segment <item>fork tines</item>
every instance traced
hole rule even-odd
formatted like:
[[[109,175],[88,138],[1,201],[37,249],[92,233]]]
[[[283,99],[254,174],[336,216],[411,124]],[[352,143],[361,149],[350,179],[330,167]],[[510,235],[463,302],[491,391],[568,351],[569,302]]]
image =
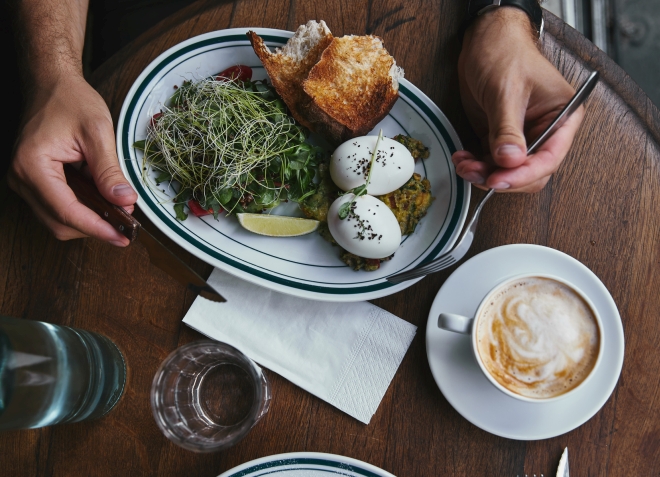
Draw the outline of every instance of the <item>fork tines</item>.
[[[391,283],[398,284],[405,281],[427,275],[449,267],[456,263],[456,259],[449,253],[447,256],[438,258],[428,265],[395,275],[386,278]]]

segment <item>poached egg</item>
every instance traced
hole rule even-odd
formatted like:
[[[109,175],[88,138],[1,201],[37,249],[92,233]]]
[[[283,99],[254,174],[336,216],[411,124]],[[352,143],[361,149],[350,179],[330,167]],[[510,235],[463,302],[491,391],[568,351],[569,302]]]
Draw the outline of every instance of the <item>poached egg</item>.
[[[333,237],[342,248],[360,257],[372,259],[380,259],[390,257],[398,248],[401,241],[401,232],[399,224],[392,211],[380,200],[370,195],[364,195],[356,198],[348,216],[342,220],[339,216],[339,209],[345,203],[353,201],[355,197],[353,193],[342,196],[335,200],[328,210],[328,226]]]
[[[415,162],[411,154],[405,146],[395,140],[383,137],[379,143],[376,157],[373,164],[373,170],[367,190],[369,195],[383,195],[398,189],[408,181],[414,172]],[[373,152],[379,136],[362,136],[347,141],[339,146],[334,152],[330,161],[329,172],[334,183],[343,191],[348,191],[365,184],[368,176]]]

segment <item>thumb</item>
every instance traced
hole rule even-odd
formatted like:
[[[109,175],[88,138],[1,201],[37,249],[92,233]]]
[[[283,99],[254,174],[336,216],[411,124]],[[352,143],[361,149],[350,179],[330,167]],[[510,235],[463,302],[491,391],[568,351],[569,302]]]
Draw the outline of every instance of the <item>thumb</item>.
[[[137,199],[137,194],[129,184],[121,170],[115,148],[114,133],[111,121],[103,121],[101,126],[94,128],[94,133],[85,135],[85,141],[84,154],[95,183],[99,191],[107,200],[116,205],[125,207],[134,204]]]
[[[524,120],[529,96],[520,91],[503,91],[494,99],[486,110],[489,129],[489,143],[491,155],[495,163],[499,166],[505,168],[517,167],[524,163],[527,157],[526,148],[526,140],[524,134]]]

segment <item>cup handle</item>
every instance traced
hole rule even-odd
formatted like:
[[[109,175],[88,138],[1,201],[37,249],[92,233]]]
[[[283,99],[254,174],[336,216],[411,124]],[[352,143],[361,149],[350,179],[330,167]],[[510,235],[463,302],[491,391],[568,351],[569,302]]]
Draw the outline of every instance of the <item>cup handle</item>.
[[[467,334],[471,334],[474,319],[460,315],[447,313],[440,313],[438,320],[438,327],[450,331],[458,333]]]

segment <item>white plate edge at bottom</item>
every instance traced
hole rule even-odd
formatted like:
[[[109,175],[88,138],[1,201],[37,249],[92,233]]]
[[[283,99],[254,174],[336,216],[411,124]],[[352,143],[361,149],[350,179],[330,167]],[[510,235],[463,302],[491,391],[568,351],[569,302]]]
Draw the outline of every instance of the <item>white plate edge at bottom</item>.
[[[244,472],[250,468],[269,463],[279,461],[298,459],[316,459],[330,461],[334,461],[339,464],[346,464],[372,473],[379,477],[397,477],[392,474],[380,468],[366,462],[356,459],[331,453],[311,452],[292,452],[290,453],[276,454],[255,459],[239,465],[222,473],[218,477],[231,477],[240,472]],[[242,474],[246,477],[250,477],[253,473],[248,474]]]

